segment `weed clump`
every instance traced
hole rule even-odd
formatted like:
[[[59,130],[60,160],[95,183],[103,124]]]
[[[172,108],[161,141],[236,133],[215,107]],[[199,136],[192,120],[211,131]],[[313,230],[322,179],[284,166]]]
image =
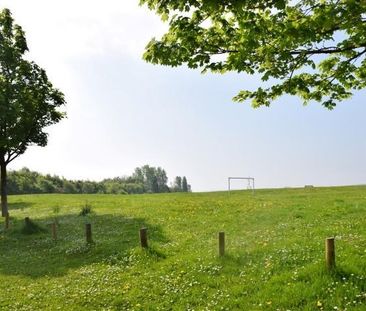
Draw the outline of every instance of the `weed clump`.
[[[79,216],[86,216],[92,213],[92,206],[90,204],[86,203],[85,204],[82,208],[79,214]]]
[[[31,220],[27,217],[26,219],[25,217],[25,222],[21,230],[21,233],[24,234],[28,235],[33,234],[46,232],[47,230]]]
[[[58,206],[54,206],[52,209],[54,216],[54,221],[56,225],[59,225],[59,219],[60,207]]]

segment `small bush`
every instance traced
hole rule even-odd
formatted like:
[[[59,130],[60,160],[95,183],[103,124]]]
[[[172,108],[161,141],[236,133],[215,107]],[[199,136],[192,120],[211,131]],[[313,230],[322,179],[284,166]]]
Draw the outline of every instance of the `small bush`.
[[[26,220],[21,230],[22,235],[23,234],[27,234],[27,235],[39,233],[44,232],[48,231],[47,230],[34,222],[28,218],[28,220]]]
[[[52,209],[53,213],[56,215],[58,215],[60,211],[60,207],[58,206],[54,206]]]
[[[79,214],[79,216],[87,216],[87,215],[92,213],[92,206],[90,204],[86,203],[85,204],[82,208]]]
[[[54,221],[58,227],[59,223],[59,217],[60,207],[58,206],[56,206],[52,208],[54,216]]]

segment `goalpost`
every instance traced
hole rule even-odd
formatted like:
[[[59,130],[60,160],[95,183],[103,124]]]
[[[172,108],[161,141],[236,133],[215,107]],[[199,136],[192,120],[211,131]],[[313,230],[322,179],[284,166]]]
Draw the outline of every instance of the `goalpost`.
[[[228,177],[228,191],[230,194],[231,188],[231,180],[247,180],[248,184],[247,185],[247,189],[252,189],[252,193],[254,194],[255,190],[255,179],[252,177]]]

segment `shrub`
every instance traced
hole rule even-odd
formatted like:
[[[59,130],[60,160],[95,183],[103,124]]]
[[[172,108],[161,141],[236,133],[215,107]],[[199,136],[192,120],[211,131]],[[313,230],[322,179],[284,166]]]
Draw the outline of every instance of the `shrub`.
[[[92,206],[90,204],[86,203],[85,204],[82,208],[79,214],[79,216],[87,216],[87,215],[92,213]]]

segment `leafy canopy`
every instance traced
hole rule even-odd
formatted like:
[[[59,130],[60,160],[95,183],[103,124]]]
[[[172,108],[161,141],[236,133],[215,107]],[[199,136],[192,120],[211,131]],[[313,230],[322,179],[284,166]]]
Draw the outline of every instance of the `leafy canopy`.
[[[300,0],[296,1],[284,0],[255,1],[247,0],[141,0],[140,2],[160,14],[163,20],[169,22],[169,30],[160,40],[152,39],[147,46],[144,55],[145,60],[152,63],[173,66],[186,65],[190,68],[199,68],[204,72],[209,71],[223,73],[230,71],[252,74],[259,73],[265,85],[253,91],[247,90],[240,91],[234,98],[235,101],[251,100],[253,107],[269,106],[272,101],[284,94],[298,95],[305,104],[312,100],[318,101],[330,110],[339,102],[351,96],[353,91],[366,87],[366,2],[354,0]]]
[[[54,88],[48,79],[45,71],[33,62],[26,60],[25,55],[28,50],[24,32],[20,26],[14,24],[10,11],[5,9],[0,12],[0,157],[1,165],[6,165],[20,155],[24,153],[28,146],[32,144],[42,146],[47,145],[47,133],[44,132],[44,128],[60,121],[65,115],[57,109],[65,103],[63,94],[58,90]]]

